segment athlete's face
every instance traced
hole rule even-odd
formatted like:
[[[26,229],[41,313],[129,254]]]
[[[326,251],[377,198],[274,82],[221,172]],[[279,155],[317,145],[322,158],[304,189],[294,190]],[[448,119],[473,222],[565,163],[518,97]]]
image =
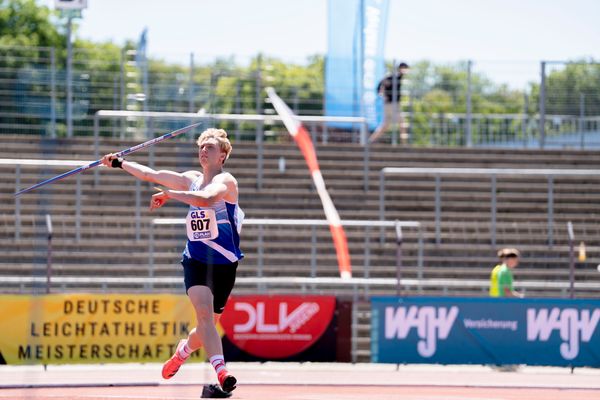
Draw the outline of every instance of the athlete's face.
[[[508,267],[512,269],[513,268],[517,267],[517,266],[519,263],[519,258],[517,257],[507,257],[505,262]]]
[[[217,140],[213,138],[209,138],[201,143],[199,147],[199,155],[200,163],[203,167],[212,166],[218,166],[220,167],[223,163],[225,157],[225,153],[221,151],[219,144]]]

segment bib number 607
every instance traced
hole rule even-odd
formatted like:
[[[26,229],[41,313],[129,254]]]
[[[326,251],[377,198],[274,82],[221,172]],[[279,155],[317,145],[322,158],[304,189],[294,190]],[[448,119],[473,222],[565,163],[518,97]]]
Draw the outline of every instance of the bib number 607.
[[[190,222],[191,229],[194,231],[202,231],[209,230],[210,228],[210,219],[192,219]]]

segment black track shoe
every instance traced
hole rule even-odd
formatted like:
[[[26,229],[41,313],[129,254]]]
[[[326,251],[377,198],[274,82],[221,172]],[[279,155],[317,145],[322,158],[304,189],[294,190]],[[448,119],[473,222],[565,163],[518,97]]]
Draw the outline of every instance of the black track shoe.
[[[216,384],[209,384],[203,386],[203,390],[202,393],[201,398],[228,398],[232,396],[232,394],[223,390],[222,390],[220,386]]]
[[[236,385],[237,381],[235,377],[231,375],[227,375],[222,379],[224,380],[219,379],[221,384],[221,387],[223,391],[229,393],[233,391],[236,387]]]

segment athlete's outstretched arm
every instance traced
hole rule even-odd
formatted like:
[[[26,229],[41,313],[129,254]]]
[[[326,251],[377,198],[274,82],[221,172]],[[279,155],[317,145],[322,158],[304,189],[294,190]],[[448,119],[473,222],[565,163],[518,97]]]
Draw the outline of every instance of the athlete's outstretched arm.
[[[127,172],[131,175],[141,180],[159,184],[174,190],[184,190],[188,189],[191,182],[190,177],[184,173],[180,173],[168,170],[156,170],[141,164],[134,162],[123,160],[118,163],[123,170]],[[102,164],[111,167],[115,159],[115,155],[111,153],[104,156],[101,160]]]
[[[169,190],[162,190],[152,196],[150,210],[161,207],[170,199],[174,199],[189,205],[196,207],[207,207],[222,199],[231,203],[237,202],[238,195],[237,182],[230,174],[224,174],[216,178],[209,184],[202,189],[197,191]]]

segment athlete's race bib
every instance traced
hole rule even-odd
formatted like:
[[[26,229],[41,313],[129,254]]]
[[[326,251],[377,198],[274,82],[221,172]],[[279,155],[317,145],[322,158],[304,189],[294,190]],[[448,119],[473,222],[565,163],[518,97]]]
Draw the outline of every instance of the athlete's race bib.
[[[217,238],[219,234],[215,211],[212,209],[200,209],[198,210],[193,210],[188,213],[186,220],[187,236],[190,241],[212,240]]]

